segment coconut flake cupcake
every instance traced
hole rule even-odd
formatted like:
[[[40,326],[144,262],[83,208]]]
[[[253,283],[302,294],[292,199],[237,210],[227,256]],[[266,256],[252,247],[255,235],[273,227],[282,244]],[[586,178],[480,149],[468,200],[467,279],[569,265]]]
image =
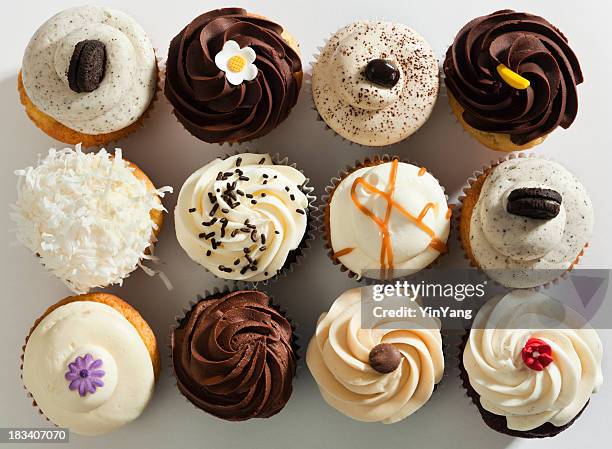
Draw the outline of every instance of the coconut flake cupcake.
[[[306,361],[325,401],[340,412],[358,421],[390,423],[398,422],[414,413],[426,404],[443,375],[444,361],[439,321],[433,318],[398,318],[389,323],[382,319],[362,330],[362,301],[371,301],[365,288],[357,288],[346,291],[334,301],[328,313],[322,314],[318,321],[315,333],[308,346]]]
[[[297,101],[302,79],[302,68],[296,41],[279,25],[264,17],[250,13],[240,8],[224,8],[208,12],[197,17],[190,23],[171,41],[168,56],[164,92],[173,107],[176,118],[191,134],[203,141],[213,143],[235,143],[249,141],[266,135],[286,119]]]
[[[173,191],[169,186],[157,190],[147,176],[135,165],[123,159],[121,150],[117,149],[113,157],[104,148],[96,153],[83,153],[78,144],[76,149],[51,150],[36,166],[16,171],[19,178],[17,189],[18,197],[10,215],[17,225],[16,239],[35,254],[43,266],[76,293],[84,293],[93,288],[119,284],[146,259],[151,259],[151,249],[162,226],[164,209],[160,199],[165,193]]]
[[[532,157],[510,159],[475,174],[464,191],[459,224],[461,241],[468,258],[472,264],[484,270],[488,276],[506,287],[515,288],[529,288],[539,286],[555,280],[575,265],[587,244],[592,233],[594,218],[592,203],[583,185],[564,167],[558,163],[540,158]]]
[[[411,274],[429,266],[442,254],[446,252],[450,226],[451,210],[448,206],[444,190],[437,180],[426,169],[386,156],[382,158],[367,159],[339,175],[326,190],[328,197],[324,199],[325,204],[322,219],[322,226],[330,259],[351,277],[378,279],[391,279]]]
[[[158,69],[153,47],[149,39],[140,25],[125,13],[109,8],[97,6],[81,6],[64,10],[51,18],[41,26],[32,38],[25,51],[18,86],[21,100],[29,117],[37,126],[51,137],[68,144],[81,143],[85,146],[103,145],[116,140],[138,129],[152,104],[157,87]]]
[[[281,411],[291,396],[293,379],[297,364],[297,348],[291,322],[264,292],[247,290],[215,292],[199,299],[179,322],[172,332],[172,362],[178,389],[195,407],[221,419],[232,421],[241,421],[253,418],[268,418]]]
[[[549,133],[558,127],[567,128],[573,123],[578,110],[577,86],[583,79],[578,59],[568,44],[568,40],[558,29],[543,18],[535,15],[507,10],[502,10],[472,20],[460,30],[448,51],[444,63],[445,82],[452,110],[466,131],[487,147],[500,151],[513,151],[531,148],[541,143]]]
[[[516,437],[529,438],[551,437],[567,429],[583,412],[592,396],[602,385],[602,343],[595,330],[586,325],[585,319],[561,303],[535,291],[515,290],[490,300],[479,310],[471,330],[464,340],[460,365],[461,378],[469,396],[478,408],[485,423],[496,431]]]
[[[308,179],[297,169],[272,158],[269,154],[242,153],[222,159],[217,158],[192,174],[182,186],[174,213],[177,239],[189,257],[220,278],[236,281],[255,282],[268,280],[285,271],[295,263],[311,238],[309,221],[310,207],[315,198],[311,196],[312,188],[307,186]]]
[[[72,432],[85,435],[101,435],[115,430],[134,420],[143,412],[152,396],[155,382],[159,376],[160,360],[155,337],[147,323],[133,307],[114,295],[102,292],[65,298],[49,308],[35,323],[26,340],[23,354],[22,377],[25,388],[34,400],[34,404],[47,419],[61,427],[66,427]]]
[[[437,59],[428,43],[416,32],[405,25],[374,21],[358,21],[339,30],[327,41],[313,65],[312,76],[312,95],[316,109],[322,120],[334,131],[349,141],[367,146],[385,146],[404,140],[418,130],[428,119],[436,101],[439,89],[439,71]]]

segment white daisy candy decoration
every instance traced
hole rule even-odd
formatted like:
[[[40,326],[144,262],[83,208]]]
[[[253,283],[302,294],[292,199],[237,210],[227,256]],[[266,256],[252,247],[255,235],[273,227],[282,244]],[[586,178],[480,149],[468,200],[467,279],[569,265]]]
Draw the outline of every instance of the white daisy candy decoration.
[[[240,48],[239,44],[232,40],[228,40],[224,45],[222,49],[215,57],[215,63],[218,68],[225,73],[226,78],[231,85],[239,85],[244,81],[252,81],[257,75],[258,71],[257,67],[253,64],[256,58],[256,53],[252,48],[248,47]]]

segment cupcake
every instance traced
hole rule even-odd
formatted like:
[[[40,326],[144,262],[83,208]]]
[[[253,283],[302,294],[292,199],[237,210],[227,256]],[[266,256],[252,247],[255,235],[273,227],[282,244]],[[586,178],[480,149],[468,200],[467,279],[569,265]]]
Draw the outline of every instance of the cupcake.
[[[448,51],[443,66],[450,105],[453,112],[466,131],[487,147],[500,151],[512,151],[528,149],[538,145],[557,127],[568,128],[576,117],[578,105],[576,86],[582,82],[583,78],[577,57],[569,46],[567,38],[554,26],[540,16],[508,10],[502,10],[472,20],[460,30]]]
[[[602,383],[602,344],[598,335],[577,313],[555,300],[535,291],[515,290],[489,300],[478,312],[471,330],[464,339],[460,366],[461,378],[469,396],[478,408],[485,423],[494,430],[511,436],[527,438],[541,438],[555,436],[570,426],[586,408],[593,393],[597,392]]]
[[[155,382],[159,376],[160,360],[155,337],[147,323],[135,309],[116,296],[104,293],[93,293],[65,298],[49,308],[35,323],[28,336],[23,351],[22,378],[25,388],[42,414],[57,426],[68,428],[72,432],[84,435],[99,435],[113,431],[133,421],[143,412],[152,396]]]
[[[365,288],[355,288],[345,292],[335,300],[328,312],[321,315],[317,324],[315,334],[308,346],[306,361],[324,399],[328,404],[347,416],[359,421],[389,423],[395,423],[411,415],[424,406],[431,396],[436,385],[441,381],[445,369],[439,320],[419,315],[415,318],[395,319],[390,323],[380,320],[363,327],[362,311],[367,309],[362,302],[373,301]]]
[[[439,71],[437,59],[430,45],[416,32],[405,25],[375,21],[358,21],[338,30],[326,43],[312,67],[312,97],[318,114],[328,127],[349,141],[362,145],[375,147],[389,145],[406,139],[420,128],[430,116],[439,91]]]
[[[43,24],[33,36],[26,49],[18,82],[20,97],[28,116],[40,129],[53,138],[68,144],[82,143],[85,147],[103,145],[121,138],[140,127],[152,104],[157,89],[158,71],[154,50],[149,39],[140,25],[125,13],[109,8],[97,6],[79,6],[62,11]]]
[[[385,156],[380,158],[367,159],[339,175],[326,190],[328,195],[324,200],[323,221],[322,225],[329,256],[334,264],[340,265],[342,271],[347,271],[350,277],[377,279],[391,279],[414,273],[429,266],[443,253],[447,251],[446,245],[450,229],[451,210],[448,205],[444,190],[435,177],[429,173],[426,169]]]
[[[217,292],[199,300],[178,323],[171,336],[172,363],[179,391],[196,407],[218,418],[230,421],[241,421],[253,418],[268,418],[280,412],[290,398],[297,362],[295,339],[291,323],[266,294],[259,291],[242,290],[231,292]]]
[[[10,217],[17,223],[16,239],[36,255],[43,266],[76,293],[84,293],[93,288],[119,284],[146,259],[152,259],[151,250],[162,225],[164,208],[159,199],[172,190],[169,186],[157,190],[147,176],[135,165],[123,159],[121,150],[117,148],[113,157],[104,148],[96,153],[83,153],[78,144],[76,149],[51,150],[36,166],[14,172],[19,178],[17,189],[18,197]]]
[[[286,161],[277,162],[268,154],[243,153],[221,159],[217,158],[192,174],[182,186],[174,213],[177,239],[181,246],[190,258],[218,277],[226,280],[252,282],[265,281],[290,268],[301,254],[310,236],[309,209],[314,198],[310,195],[312,188],[306,186],[308,179],[293,166],[286,165]]]
[[[583,185],[564,166],[552,161],[534,157],[509,159],[474,175],[465,189],[459,222],[460,239],[468,258],[472,264],[484,270],[488,276],[504,286],[512,288],[530,288],[546,284],[558,278],[576,264],[591,236],[594,218],[591,201]]]
[[[185,27],[171,42],[168,54],[164,92],[173,107],[176,118],[191,134],[203,141],[213,143],[235,143],[249,141],[266,135],[284,121],[297,101],[302,79],[302,68],[296,41],[279,25],[261,16],[250,13],[240,8],[224,8],[202,14]]]

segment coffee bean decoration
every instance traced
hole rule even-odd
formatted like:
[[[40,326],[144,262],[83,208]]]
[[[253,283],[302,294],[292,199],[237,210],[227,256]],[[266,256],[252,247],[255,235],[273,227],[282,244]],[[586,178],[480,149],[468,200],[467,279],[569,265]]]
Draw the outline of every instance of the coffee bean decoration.
[[[387,60],[378,58],[369,61],[365,70],[365,77],[372,83],[383,87],[390,88],[394,87],[400,79],[400,72],[396,65],[392,62]]]
[[[508,213],[515,215],[536,219],[548,220],[554,218],[559,214],[562,201],[562,196],[554,190],[543,188],[520,188],[512,191],[509,196],[506,209]]]
[[[369,362],[371,367],[376,371],[380,373],[385,374],[392,372],[397,369],[401,362],[401,355],[398,349],[393,344],[383,343],[374,347],[369,354]]]
[[[70,89],[78,93],[87,92],[91,92],[98,88],[105,74],[106,60],[106,51],[105,46],[102,42],[95,40],[84,40],[76,44],[70,62],[67,75]]]

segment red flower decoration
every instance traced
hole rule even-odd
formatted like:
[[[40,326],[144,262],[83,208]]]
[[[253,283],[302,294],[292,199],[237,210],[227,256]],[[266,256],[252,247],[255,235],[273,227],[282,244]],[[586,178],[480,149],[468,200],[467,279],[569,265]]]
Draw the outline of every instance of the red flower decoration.
[[[552,352],[550,345],[542,340],[535,338],[530,338],[527,342],[522,350],[521,354],[523,361],[527,367],[536,371],[541,371],[553,361]]]

